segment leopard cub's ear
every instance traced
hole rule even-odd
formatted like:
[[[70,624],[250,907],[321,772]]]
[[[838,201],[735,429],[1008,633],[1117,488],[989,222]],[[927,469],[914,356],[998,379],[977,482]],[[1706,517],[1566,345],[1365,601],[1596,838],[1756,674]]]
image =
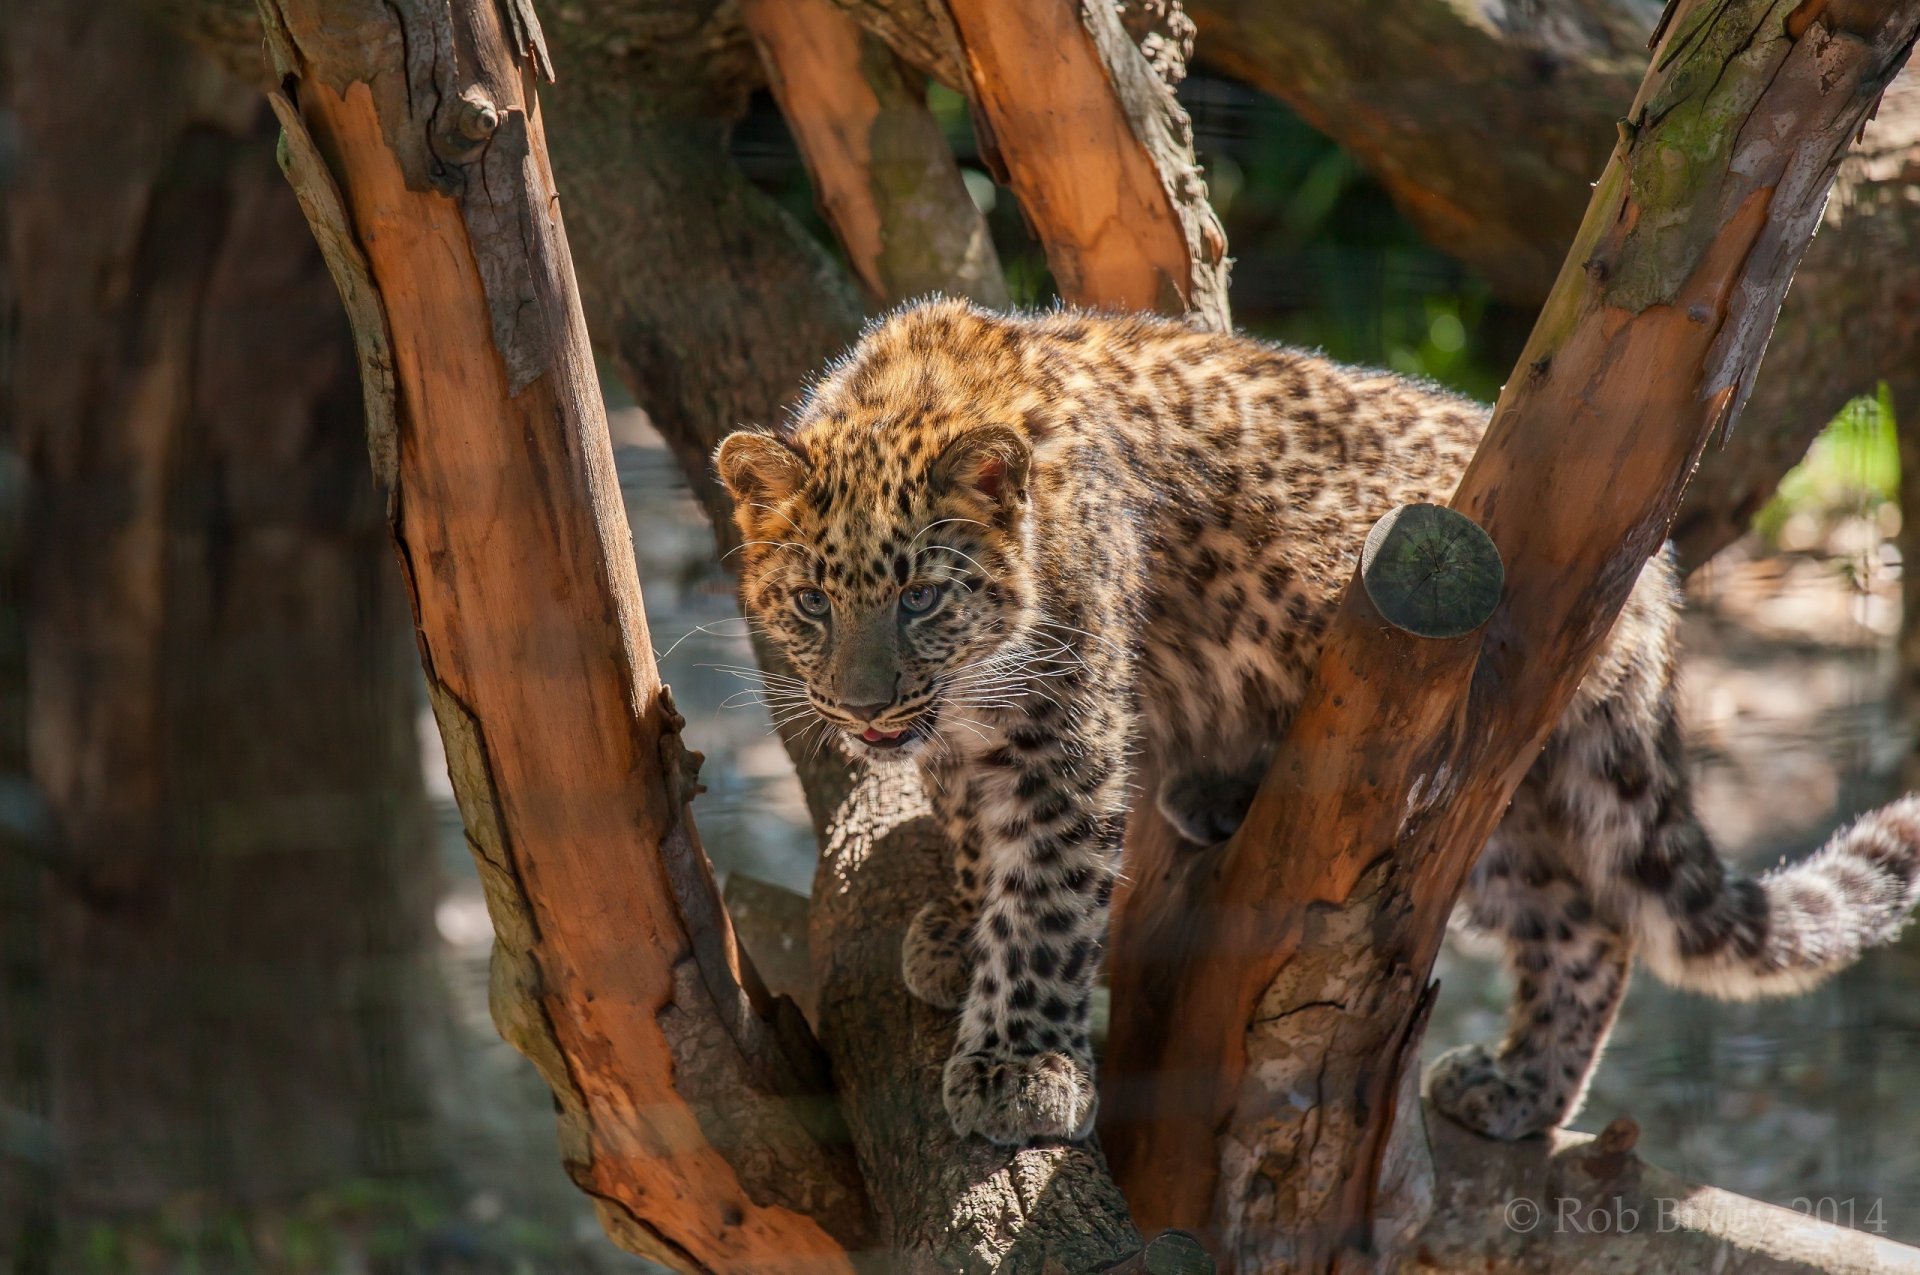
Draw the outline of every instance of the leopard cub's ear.
[[[935,482],[945,487],[969,490],[997,505],[1010,505],[1024,497],[1032,456],[1032,444],[1024,434],[1009,426],[995,424],[976,427],[957,437],[946,446],[932,467],[931,474]]]
[[[807,460],[795,446],[771,434],[743,429],[724,438],[715,453],[715,465],[720,479],[738,505],[775,501],[788,496],[804,482],[808,472]]]

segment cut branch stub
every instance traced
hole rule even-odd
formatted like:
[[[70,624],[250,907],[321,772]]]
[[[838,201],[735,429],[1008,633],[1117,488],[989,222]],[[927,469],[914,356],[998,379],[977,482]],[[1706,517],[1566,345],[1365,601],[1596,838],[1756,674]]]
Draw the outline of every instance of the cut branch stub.
[[[1504,572],[1498,550],[1486,532],[1469,517],[1443,506],[1422,503],[1400,506],[1382,517],[1370,533],[1363,548],[1361,574],[1369,599],[1389,623],[1416,636],[1445,639],[1464,635],[1487,622],[1501,598]]]

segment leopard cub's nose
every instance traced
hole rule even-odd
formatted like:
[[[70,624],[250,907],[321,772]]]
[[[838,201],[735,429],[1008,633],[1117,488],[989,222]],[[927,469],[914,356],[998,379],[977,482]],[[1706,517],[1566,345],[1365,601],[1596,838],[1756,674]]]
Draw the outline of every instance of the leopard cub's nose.
[[[840,706],[843,712],[859,720],[871,722],[875,720],[893,706],[893,700],[864,704],[844,703]]]

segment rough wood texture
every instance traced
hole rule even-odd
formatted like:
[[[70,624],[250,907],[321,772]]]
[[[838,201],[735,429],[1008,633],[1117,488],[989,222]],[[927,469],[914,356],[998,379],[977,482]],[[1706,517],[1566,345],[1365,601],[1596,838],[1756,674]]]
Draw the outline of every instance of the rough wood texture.
[[[1452,640],[1418,640],[1382,625],[1362,589],[1348,588],[1315,678],[1243,831],[1221,856],[1135,867],[1170,878],[1130,896],[1114,962],[1114,1013],[1103,1136],[1140,1223],[1203,1229],[1238,1270],[1324,1270],[1342,1253],[1392,1249],[1397,1218],[1375,1216],[1395,1113],[1402,1109],[1430,994],[1426,980],[1459,884],[1668,523],[1698,451],[1739,410],[1793,266],[1812,234],[1841,155],[1914,41],[1920,2],[1823,10],[1797,41],[1786,34],[1790,0],[1678,4],[1557,285],[1453,505],[1489,531],[1506,566],[1506,601],[1480,633]]]
[[[1874,119],[1843,163],[1819,231],[1795,276],[1739,426],[1728,439],[1709,445],[1671,529],[1684,568],[1695,568],[1744,533],[1819,431],[1848,400],[1888,383],[1897,401],[1920,406],[1920,243],[1920,75],[1909,70],[1888,88]]]
[[[924,82],[899,62],[887,46],[827,0],[745,0],[741,14],[759,50],[771,86],[805,159],[817,199],[869,297],[884,305],[935,292],[966,296],[990,306],[1006,307],[1009,297],[986,223],[971,200],[939,125],[926,106]]]
[[[957,92],[967,92],[969,83],[965,65],[965,56],[946,5],[935,0],[832,0],[839,7],[847,11],[915,67]]]
[[[972,96],[1025,213],[1037,230],[1061,295],[1074,304],[1190,315],[1195,323],[1222,330],[1228,327],[1226,243],[1193,154],[1190,124],[1172,94],[1132,42],[1110,5],[1062,0],[1017,4],[1003,0],[955,0],[949,7],[962,41]]]
[[[650,655],[632,553],[531,81],[547,60],[538,24],[524,6],[262,3],[271,51],[294,96],[279,100],[293,180],[311,216],[333,185],[389,329],[397,392],[390,516],[452,777],[495,923],[494,1013],[503,1033],[537,1064],[555,1092],[565,1164],[622,1244],[682,1270],[845,1269],[870,1232],[863,1193],[825,1088],[824,1064],[792,1003],[766,997],[738,950],[687,813],[693,775]]]
[[[844,805],[828,838],[814,886],[812,919],[822,1038],[833,1058],[846,1109],[898,1271],[951,1271],[977,1275],[1097,1270],[1140,1249],[1140,1239],[1096,1149],[1056,1145],[1014,1151],[953,1134],[940,1097],[941,1068],[953,1045],[954,1015],[913,1000],[900,979],[900,948],[908,924],[921,905],[946,885],[948,855],[913,776],[869,777]]]

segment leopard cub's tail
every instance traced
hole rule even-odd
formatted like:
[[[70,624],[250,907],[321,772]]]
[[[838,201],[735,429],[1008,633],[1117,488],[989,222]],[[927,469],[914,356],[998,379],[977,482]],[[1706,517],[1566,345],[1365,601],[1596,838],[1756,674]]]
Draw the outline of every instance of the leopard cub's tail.
[[[1640,928],[1644,960],[1656,975],[1672,985],[1726,999],[1753,999],[1802,991],[1855,961],[1865,950],[1896,938],[1920,899],[1920,795],[1909,795],[1857,819],[1804,861],[1771,870],[1756,879],[1735,878],[1711,869],[1696,880],[1680,880],[1648,899]],[[1695,816],[1688,810],[1653,835],[1672,849],[1666,862],[1719,865]]]

